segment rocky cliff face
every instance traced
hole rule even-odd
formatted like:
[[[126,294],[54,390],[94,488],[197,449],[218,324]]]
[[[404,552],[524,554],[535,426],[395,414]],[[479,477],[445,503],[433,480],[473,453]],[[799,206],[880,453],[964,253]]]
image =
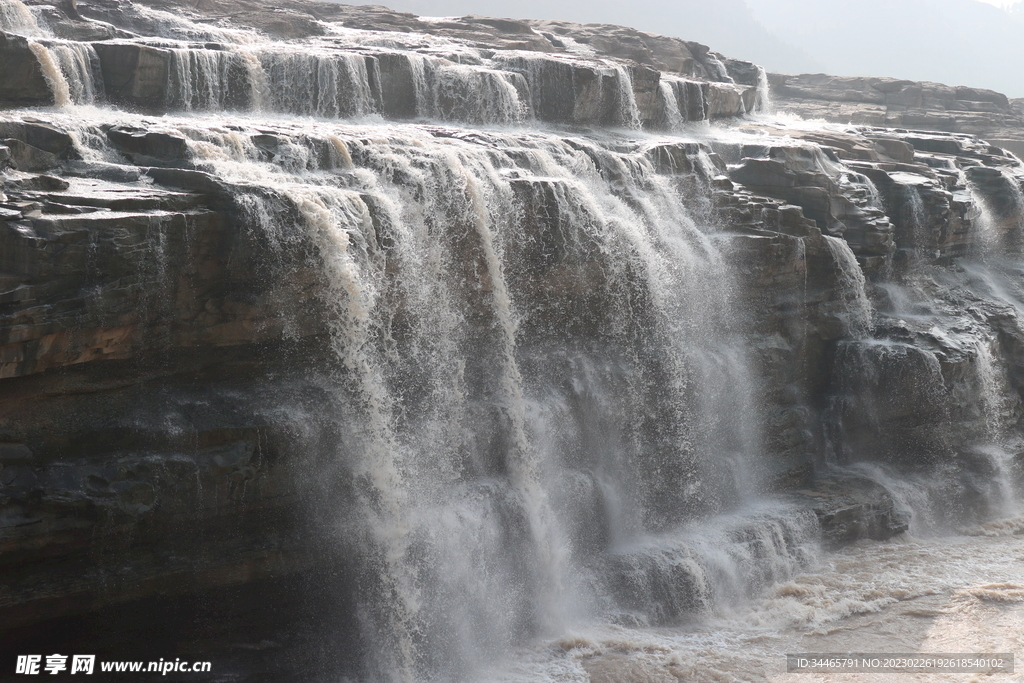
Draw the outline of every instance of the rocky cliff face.
[[[1024,216],[1020,162],[993,142],[963,133],[815,124],[758,114],[768,94],[757,66],[720,57],[703,46],[617,27],[468,18],[427,20],[375,8],[295,2],[270,10],[246,1],[187,3],[84,2],[34,6],[4,0],[0,89],[0,511],[0,621],[23,647],[82,643],[116,653],[132,632],[156,655],[214,652],[235,676],[315,678],[327,671],[371,679],[463,670],[483,653],[529,639],[551,615],[553,584],[593,594],[607,618],[663,625],[713,607],[717,593],[753,594],[758,582],[697,587],[694,567],[718,567],[672,531],[767,495],[789,507],[717,527],[735,561],[769,566],[757,581],[780,579],[804,560],[804,544],[890,537],[913,523],[940,526],[996,514],[1016,481],[1024,360],[1019,264]],[[993,94],[928,93],[937,102],[974,102],[1010,127],[1013,116]],[[923,507],[911,510],[884,485],[908,472],[922,482]],[[672,541],[655,552],[625,541],[649,535]],[[327,640],[340,645],[314,657],[291,656]],[[801,80],[777,81],[776,96],[791,97]],[[871,82],[883,99],[908,89]],[[558,563],[551,559],[559,538],[572,539]]]
[[[806,118],[820,118],[841,123],[969,134],[981,137],[993,144],[1019,155],[1024,153],[1024,142],[1021,131],[1024,126],[1024,104],[1019,100],[1011,100],[1001,93],[986,89],[884,78],[839,77],[822,74],[785,75],[772,73],[768,78],[781,109],[792,111]]]

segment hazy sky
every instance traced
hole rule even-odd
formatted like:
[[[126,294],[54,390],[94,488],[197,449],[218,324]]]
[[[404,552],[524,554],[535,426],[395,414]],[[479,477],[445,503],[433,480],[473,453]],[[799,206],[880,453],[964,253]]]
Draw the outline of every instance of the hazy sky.
[[[474,14],[499,17],[549,19],[618,24],[703,43],[726,56],[749,60],[779,73],[826,73],[851,76],[880,76],[993,89],[1014,97],[1024,97],[1024,13],[1019,2],[1013,11],[1003,11],[1007,0],[629,0],[390,0],[362,0],[429,17]]]

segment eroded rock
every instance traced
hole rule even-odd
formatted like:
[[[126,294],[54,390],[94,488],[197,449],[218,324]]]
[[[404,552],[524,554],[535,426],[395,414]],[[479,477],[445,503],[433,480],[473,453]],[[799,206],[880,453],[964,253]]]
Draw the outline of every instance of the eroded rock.
[[[28,106],[49,105],[55,102],[49,83],[45,79],[36,54],[32,51],[28,39],[0,31],[0,61],[4,66],[4,78],[0,80],[0,106]]]
[[[910,518],[907,512],[899,510],[890,492],[877,483],[868,479],[845,475],[818,478],[812,485],[797,491],[798,498],[811,507],[817,516],[828,545],[834,548],[842,546],[861,539],[886,540],[907,531],[909,527]]]

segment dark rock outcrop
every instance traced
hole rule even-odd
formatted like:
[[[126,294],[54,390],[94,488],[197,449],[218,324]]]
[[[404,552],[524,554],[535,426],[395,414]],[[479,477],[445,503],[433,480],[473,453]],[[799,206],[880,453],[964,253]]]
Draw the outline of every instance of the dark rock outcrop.
[[[121,106],[115,120],[77,120],[58,111],[12,109],[55,102],[27,39],[0,33],[10,75],[0,85],[0,238],[0,627],[29,633],[111,619],[124,632],[133,612],[155,604],[182,616],[162,633],[184,630],[211,596],[235,595],[223,618],[250,636],[239,648],[264,648],[248,621],[273,621],[275,609],[306,586],[336,591],[323,600],[342,606],[345,652],[324,665],[334,675],[360,679],[366,626],[365,597],[396,590],[386,578],[359,576],[359,568],[380,569],[379,546],[357,558],[370,525],[349,508],[377,522],[394,503],[379,496],[389,463],[345,461],[368,441],[388,453],[403,446],[388,430],[417,430],[415,409],[432,410],[449,377],[427,379],[432,361],[462,354],[455,377],[472,410],[436,442],[461,441],[446,477],[469,471],[473,500],[497,501],[478,517],[510,520],[501,542],[525,545],[531,528],[513,487],[542,467],[523,455],[526,418],[509,410],[508,385],[571,366],[581,379],[544,386],[585,435],[553,469],[570,481],[552,495],[555,507],[587,502],[567,524],[593,563],[611,544],[602,470],[586,460],[605,448],[638,455],[625,479],[647,466],[658,475],[650,490],[631,491],[652,534],[730,509],[742,490],[726,454],[750,449],[761,485],[800,510],[830,547],[902,534],[911,522],[881,482],[853,466],[948,475],[943,500],[982,518],[996,463],[983,445],[1012,433],[1024,413],[1024,326],[1015,307],[991,292],[1019,276],[983,260],[1024,251],[1024,168],[999,146],[962,130],[986,121],[1010,128],[1021,111],[993,92],[885,80],[773,77],[781,106],[800,101],[838,118],[860,110],[859,126],[806,125],[745,115],[763,104],[762,71],[693,43],[619,27],[468,17],[430,21],[380,8],[287,0],[271,9],[253,0],[176,0],[150,4],[207,21],[163,28],[144,5],[97,0],[44,9],[54,33],[76,37],[101,90],[95,102]],[[723,401],[719,416],[700,405],[705,423],[757,412],[756,447],[733,434],[707,444],[713,463],[695,456],[685,412],[723,389],[741,387],[750,405]],[[677,601],[655,619],[678,621],[698,606],[679,561],[665,569],[648,555],[621,553],[608,560],[613,582],[632,571],[669,582]],[[681,265],[654,258],[666,244],[688,254],[718,290],[666,291]],[[590,422],[597,390],[641,396],[640,405]],[[387,33],[357,44],[325,37],[325,21]],[[942,110],[951,116],[950,132],[907,129],[918,110]],[[337,425],[371,416],[390,389],[403,392],[390,417],[347,431]],[[451,326],[441,350],[418,345],[417,325]],[[365,351],[381,350],[387,371],[406,362],[406,375],[369,377]],[[264,52],[229,40],[242,27],[279,40]],[[369,302],[388,307],[385,324],[363,330]],[[422,221],[424,239],[410,249],[403,222]],[[738,525],[729,540],[756,547],[750,527]],[[616,588],[632,607],[646,599],[630,585]],[[453,302],[447,318],[426,320],[445,296]],[[540,134],[503,126],[532,120],[546,125]],[[425,296],[407,281],[439,274]],[[486,221],[509,222],[498,246]],[[667,196],[685,199],[685,212],[656,204]],[[666,385],[683,397],[678,410],[663,399]],[[429,539],[414,539],[409,556],[430,551]],[[670,346],[691,333],[697,349]],[[390,467],[397,478],[416,462]]]
[[[129,104],[146,109],[166,107],[171,54],[168,50],[130,43],[104,42],[93,45],[99,57],[107,96],[111,102]]]
[[[907,531],[909,527],[910,517],[909,512],[898,510],[892,496],[884,487],[869,479],[844,476],[822,478],[809,487],[800,489],[795,494],[797,499],[812,509],[818,518],[827,544],[832,548],[840,547],[859,539],[886,540]]]
[[[4,78],[0,80],[0,102],[7,106],[28,106],[53,104],[54,98],[50,86],[45,79],[37,57],[30,48],[29,42],[26,38],[0,31],[0,57],[4,65]]]
[[[4,285],[0,323],[0,377],[9,390],[0,410],[5,506],[16,513],[4,539],[11,588],[5,595],[7,625],[35,623],[146,600],[157,592],[165,597],[264,581],[288,581],[323,569],[302,531],[301,460],[286,426],[273,416],[282,397],[305,412],[332,399],[300,368],[315,366],[330,332],[324,280],[307,258],[317,247],[295,236],[284,253],[249,228],[236,198],[249,192],[198,168],[183,135],[137,127],[107,127],[105,137],[130,165],[114,167],[73,159],[59,160],[62,177],[11,172],[4,187],[11,213],[0,226],[0,264]],[[805,404],[821,391],[833,344],[849,336],[847,271],[815,220],[795,203],[738,189],[726,174],[731,168],[706,144],[681,142],[642,147],[654,170],[697,193],[709,193],[708,218],[723,226],[729,257],[745,264],[739,284],[765,382],[771,450],[780,477],[803,479],[809,456],[820,447],[815,415]],[[558,312],[575,290],[588,324],[573,333],[595,335],[616,315],[598,295],[608,287],[599,270],[559,254],[560,232],[548,232],[558,211],[556,182],[512,183],[535,219],[521,259],[533,272],[524,328],[541,331],[565,324],[544,311]],[[776,177],[811,176],[838,193],[830,175],[809,167],[825,159],[821,150],[804,156],[781,147],[766,155]],[[63,131],[52,125],[11,120],[2,129],[71,157]],[[238,130],[273,159],[286,147],[314,143],[266,126]],[[868,512],[866,521],[844,522],[836,540],[883,533]],[[738,178],[757,165],[764,151],[747,149],[732,173]],[[132,569],[112,580],[113,565],[96,559],[95,538],[104,538],[104,558]],[[189,430],[167,422],[168,410],[184,418]],[[280,205],[284,225],[296,220],[288,203]],[[598,155],[593,159],[613,173],[616,166]],[[204,543],[184,550],[197,533]],[[758,191],[781,185],[762,180]],[[387,244],[385,223],[378,239]]]

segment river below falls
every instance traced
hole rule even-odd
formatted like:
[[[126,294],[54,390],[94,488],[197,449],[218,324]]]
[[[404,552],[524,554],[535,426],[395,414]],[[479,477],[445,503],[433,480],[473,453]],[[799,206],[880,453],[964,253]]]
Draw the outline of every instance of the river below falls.
[[[485,677],[489,683],[568,682],[612,683],[739,682],[802,683],[835,682],[1024,681],[1024,664],[1018,660],[1014,674],[787,673],[786,653],[1020,653],[1024,644],[1024,536],[1024,518],[1010,518],[963,530],[959,534],[921,538],[905,535],[887,542],[861,542],[821,557],[814,567],[788,581],[772,585],[761,598],[718,616],[675,628],[641,629],[607,625],[580,626],[518,653],[516,660]]]

